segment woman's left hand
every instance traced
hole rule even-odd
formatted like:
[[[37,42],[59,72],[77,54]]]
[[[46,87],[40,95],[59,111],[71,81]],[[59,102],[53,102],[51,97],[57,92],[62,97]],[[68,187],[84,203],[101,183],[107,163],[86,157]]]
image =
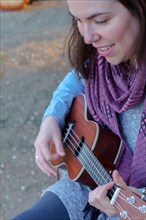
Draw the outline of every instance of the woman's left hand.
[[[119,174],[117,170],[114,170],[113,173],[113,182],[108,183],[104,185],[99,186],[89,193],[89,201],[90,205],[91,205],[99,209],[103,212],[107,214],[109,216],[113,216],[117,214],[117,212],[114,206],[110,204],[110,200],[107,195],[109,190],[112,189],[112,188],[114,185],[115,184],[126,190],[129,190],[129,188],[126,184],[122,178]],[[136,188],[135,190],[137,190]]]

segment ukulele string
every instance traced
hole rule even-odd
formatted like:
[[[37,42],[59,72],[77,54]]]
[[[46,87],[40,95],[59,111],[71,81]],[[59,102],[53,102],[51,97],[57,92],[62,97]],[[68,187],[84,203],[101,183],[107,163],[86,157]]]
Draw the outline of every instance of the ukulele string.
[[[88,159],[90,159],[89,156],[90,156],[89,153],[90,151],[87,152],[87,153],[83,150],[81,151],[84,153],[85,157],[81,154],[80,154],[85,163],[87,162],[86,159],[90,160]],[[127,203],[129,204],[129,203],[123,193],[120,192],[118,196]],[[67,137],[68,141],[70,142],[72,146],[77,152],[78,153],[80,153],[80,150],[77,149],[71,140]],[[117,188],[115,184],[111,190],[110,189],[109,195],[112,196],[116,189]],[[76,144],[78,144],[78,142],[76,140],[70,132],[67,134],[69,134]],[[76,156],[75,152],[72,149],[69,144],[66,143],[69,148],[74,155]],[[75,130],[71,129],[74,134],[78,139],[79,140],[80,140],[78,136],[74,131]],[[96,169],[95,165],[92,160],[90,161],[92,166]],[[131,205],[134,207],[138,209],[138,207],[134,206],[136,205],[130,204]],[[82,141],[81,142],[83,146],[86,146]],[[82,148],[78,145],[79,149],[80,149]],[[100,174],[102,173],[98,173],[102,176],[103,179],[103,175]],[[94,171],[93,169],[90,170]],[[106,181],[105,177],[104,180]],[[117,202],[116,203],[120,206]]]
[[[125,211],[123,209],[117,201],[116,200],[114,205],[119,212],[120,213]],[[128,217],[130,216],[127,216],[129,220],[132,220]]]
[[[77,149],[76,146],[72,143],[74,142],[71,142],[71,139],[67,138],[68,140],[72,145],[72,146],[80,156],[88,167],[92,172],[96,177],[96,173],[93,171],[98,169],[96,167],[95,165],[91,159],[90,157],[92,156],[88,153],[92,153],[88,150],[88,148],[84,148],[86,149],[89,151],[87,152],[86,153],[84,149],[83,151],[83,147],[81,150],[80,144],[79,146],[78,143],[74,137],[69,133],[68,133],[71,137],[75,143],[76,145],[77,143],[78,147]],[[107,181],[100,172],[99,175],[103,178],[106,183]],[[86,146],[82,141],[79,143],[82,143],[82,146],[86,147]],[[78,139],[79,140],[80,140],[78,136],[76,134],[73,130],[72,132],[74,132],[74,133]],[[82,154],[79,153],[81,152],[80,149],[81,151],[82,149]],[[90,165],[93,165],[91,166],[89,166],[89,163],[90,161]]]
[[[90,151],[89,150],[88,154],[83,150],[82,149],[83,154],[80,154],[81,158],[82,158],[86,165],[88,165],[87,160],[88,158],[88,162],[90,160],[89,155],[88,157]],[[80,153],[80,150],[79,151],[76,147],[67,136],[68,141],[72,144],[72,147],[77,151],[75,152]],[[72,136],[71,137],[78,146],[79,148],[80,149],[82,148],[78,145],[78,143],[71,133],[69,131],[68,135]],[[102,180],[103,178],[106,184],[107,182],[107,181],[99,171],[99,174]],[[97,166],[96,168],[95,165],[92,160],[90,162],[93,168],[94,166],[95,170],[97,170]],[[115,189],[111,189],[109,193],[110,196],[113,196],[114,190]],[[73,129],[70,130],[75,134],[75,135],[78,140],[80,140],[80,139],[76,133],[75,133]],[[73,151],[69,145],[68,146],[74,155],[76,156],[74,151]],[[90,166],[91,171],[94,172],[94,173],[96,177],[96,174],[92,168]],[[84,146],[87,146],[81,141],[80,143]],[[108,177],[107,175],[106,177]]]
[[[121,216],[121,212],[125,212],[124,211],[123,209],[117,201],[116,200],[114,205],[117,209],[117,211],[118,209]],[[128,218],[130,220],[132,220],[127,214],[126,220]]]
[[[75,152],[73,150],[67,142],[66,144],[73,154],[75,156],[76,156]],[[72,145],[74,148],[74,146],[70,140],[70,139],[67,138],[68,140]],[[85,163],[86,163],[86,161],[84,157],[82,157],[82,154],[81,156]],[[112,196],[114,194],[109,194],[111,193],[108,194]],[[78,153],[80,152],[78,151],[77,149]],[[114,193],[114,191],[112,192]],[[75,149],[76,149],[76,148],[75,147]],[[103,176],[102,175],[102,177],[103,177]]]
[[[114,205],[117,209],[117,211],[118,209],[121,216],[122,212],[124,213],[125,211],[120,205],[116,200]],[[129,218],[127,219],[131,220],[133,219],[129,217],[127,212],[127,216],[126,219]]]
[[[123,211],[123,210],[120,205],[116,200],[114,204],[114,206],[120,211],[118,212],[122,211]],[[66,144],[73,154],[74,156],[75,154],[75,153],[68,143],[66,143]],[[71,140],[67,138],[68,140],[72,145],[74,147],[73,143],[70,141]],[[75,149],[76,149],[76,148],[75,147]],[[83,158],[84,160],[84,157]],[[130,220],[130,219],[129,218],[129,220]]]
[[[125,203],[129,204],[135,208],[138,209],[138,207],[137,207],[133,204],[129,203],[126,196],[120,191],[121,192],[117,195],[124,201],[125,201]],[[110,189],[109,195],[112,197],[117,187],[115,184],[111,190]],[[86,163],[86,158],[89,159],[87,160],[91,159],[87,156],[89,155],[89,157],[91,152],[90,150],[86,153],[83,149],[83,152],[85,156],[85,158],[86,156],[85,161]],[[76,144],[78,144],[78,143],[71,133],[69,131],[69,134]],[[78,136],[74,131],[72,128],[71,130],[74,134],[78,140],[80,140]],[[93,161],[91,161],[92,168],[93,166],[95,169],[96,171],[96,169],[95,165]],[[74,148],[75,149],[77,150],[75,146],[73,146],[73,143],[71,143]],[[82,145],[87,146],[82,142],[81,140]],[[94,169],[91,170],[94,172]],[[105,177],[104,180],[105,181],[106,181]],[[102,174],[100,173],[99,173],[100,175]],[[103,179],[103,174],[102,177]],[[79,151],[78,152],[79,154]],[[83,158],[84,160],[84,157]]]
[[[136,209],[139,210],[139,208],[133,204],[129,202],[128,201],[126,197],[123,193],[120,192],[118,196],[120,197],[118,198],[120,198],[127,203],[132,206]],[[121,195],[122,195],[122,196],[121,197]]]
[[[71,138],[70,140],[67,136],[67,139],[75,150],[78,152],[76,153],[80,153],[80,150],[77,149],[71,140]],[[87,162],[85,157],[86,157],[88,158],[86,159],[90,159],[84,150],[83,152],[82,150],[83,154],[84,152],[85,158],[81,153],[81,156],[83,160],[85,163]],[[114,206],[121,211],[123,211],[123,210],[120,205],[116,200]],[[111,190],[110,189],[109,195],[112,196],[116,189],[116,185],[115,184]],[[124,194],[120,192],[118,196],[127,203],[129,204],[129,202],[125,199],[126,197],[124,199]],[[73,154],[76,156],[75,152],[73,150],[67,142],[66,144]],[[68,133],[74,141],[77,145],[78,144],[74,137],[69,133]],[[94,167],[95,165],[92,160],[91,163]],[[79,138],[75,132],[73,131],[78,139],[79,139]],[[132,205],[134,207],[138,209],[136,206]],[[85,146],[86,146],[83,142],[82,144]],[[129,220],[130,220],[130,219],[128,216]],[[99,174],[101,175],[100,172]],[[103,176],[102,177],[103,179]]]
[[[125,194],[121,192],[121,189],[118,195],[119,199],[120,197],[122,201],[123,199],[124,202],[138,210],[139,210],[139,207],[135,205],[128,201],[128,198],[124,195]],[[115,191],[117,187],[115,184],[114,187],[114,191]],[[117,202],[116,200],[115,202]]]

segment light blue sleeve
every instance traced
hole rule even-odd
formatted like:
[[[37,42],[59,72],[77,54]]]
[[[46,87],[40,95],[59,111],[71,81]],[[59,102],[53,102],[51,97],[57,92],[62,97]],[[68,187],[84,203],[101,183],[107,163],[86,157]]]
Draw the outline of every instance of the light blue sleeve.
[[[51,100],[49,105],[46,110],[43,117],[43,121],[47,116],[53,116],[58,122],[61,128],[63,128],[67,114],[69,113],[70,107],[72,103],[74,97],[78,95],[80,93],[84,93],[85,80],[83,79],[79,79],[79,78],[73,69],[71,72],[69,72],[54,92]]]

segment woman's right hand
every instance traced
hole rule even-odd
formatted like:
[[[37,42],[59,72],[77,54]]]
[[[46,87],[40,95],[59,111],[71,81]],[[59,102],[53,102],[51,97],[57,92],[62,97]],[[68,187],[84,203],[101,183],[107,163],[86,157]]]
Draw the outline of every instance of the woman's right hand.
[[[35,150],[35,153],[36,163],[41,170],[48,175],[52,175],[56,176],[57,174],[56,170],[51,166],[50,162],[60,156],[64,156],[65,154],[62,142],[61,135],[61,131],[59,127],[58,123],[56,119],[50,116],[47,116],[41,126],[40,130],[34,144],[36,152]],[[52,144],[55,145],[56,151],[55,155],[51,153],[50,148]]]

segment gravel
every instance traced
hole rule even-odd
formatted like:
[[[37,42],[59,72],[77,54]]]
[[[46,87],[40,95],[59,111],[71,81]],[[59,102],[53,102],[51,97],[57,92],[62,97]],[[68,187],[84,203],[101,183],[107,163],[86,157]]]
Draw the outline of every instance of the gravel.
[[[63,50],[64,40],[68,33],[70,20],[68,16],[67,4],[63,1],[37,1],[20,11],[6,12],[1,12],[1,50],[0,57],[1,67],[0,71],[1,87],[0,99],[1,107],[0,124],[1,128],[0,147],[0,175],[1,187],[0,191],[1,203],[1,220],[6,220],[10,219],[18,213],[30,206],[41,194],[45,188],[56,180],[52,177],[48,177],[39,170],[35,163],[33,143],[38,133],[43,113],[51,98],[53,92],[56,87],[63,78],[69,69],[69,67],[63,55]]]

